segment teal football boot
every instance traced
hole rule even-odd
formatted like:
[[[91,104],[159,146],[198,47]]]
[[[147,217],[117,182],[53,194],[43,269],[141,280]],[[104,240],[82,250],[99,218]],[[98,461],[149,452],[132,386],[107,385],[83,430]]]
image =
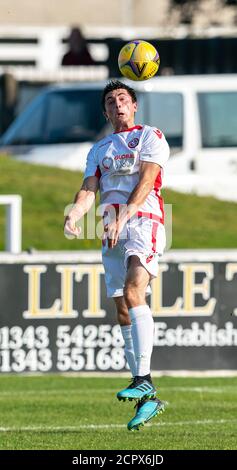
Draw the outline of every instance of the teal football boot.
[[[136,405],[137,409],[136,414],[129,422],[127,426],[128,430],[139,430],[139,427],[142,426],[150,420],[165,410],[165,403],[156,398],[154,399],[148,400],[144,400],[140,402]]]
[[[130,400],[128,401],[134,400],[138,400],[138,401],[142,400],[146,398],[150,398],[155,397],[156,393],[156,389],[152,383],[145,379],[141,377],[135,377],[130,385],[126,388],[117,393],[117,396],[118,400],[124,400],[122,401]]]

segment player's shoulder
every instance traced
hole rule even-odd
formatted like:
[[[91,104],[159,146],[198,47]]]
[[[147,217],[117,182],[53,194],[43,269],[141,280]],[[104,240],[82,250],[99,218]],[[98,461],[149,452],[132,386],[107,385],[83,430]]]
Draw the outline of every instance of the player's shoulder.
[[[95,152],[96,152],[106,145],[112,142],[113,134],[109,134],[96,142],[94,144],[91,148],[92,151]]]
[[[162,130],[154,126],[144,125],[143,128],[143,132],[144,136],[155,136],[159,138],[160,139],[165,138],[164,134]]]
[[[164,134],[162,130],[154,126],[144,125],[143,128],[143,140],[146,141],[151,141],[159,143],[162,143],[166,141],[165,135]]]

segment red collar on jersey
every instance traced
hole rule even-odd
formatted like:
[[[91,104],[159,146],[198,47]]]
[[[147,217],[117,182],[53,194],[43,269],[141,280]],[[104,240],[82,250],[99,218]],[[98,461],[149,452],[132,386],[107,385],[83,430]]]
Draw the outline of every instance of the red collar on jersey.
[[[129,132],[135,129],[136,129],[140,130],[144,127],[140,125],[136,125],[130,128],[115,132],[114,133],[114,134],[124,132]]]

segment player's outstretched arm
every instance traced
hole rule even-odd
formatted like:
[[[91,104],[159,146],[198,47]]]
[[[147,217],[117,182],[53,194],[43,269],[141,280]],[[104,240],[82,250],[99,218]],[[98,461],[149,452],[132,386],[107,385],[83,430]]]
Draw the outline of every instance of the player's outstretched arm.
[[[74,199],[74,205],[73,205],[65,219],[64,226],[64,233],[66,237],[70,239],[79,237],[81,230],[77,223],[91,208],[95,200],[96,195],[99,185],[97,176],[90,176],[85,179],[80,190],[76,195]]]

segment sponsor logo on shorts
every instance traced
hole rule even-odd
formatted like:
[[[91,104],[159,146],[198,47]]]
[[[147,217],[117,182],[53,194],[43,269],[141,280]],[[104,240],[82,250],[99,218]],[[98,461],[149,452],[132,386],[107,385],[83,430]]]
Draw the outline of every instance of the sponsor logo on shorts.
[[[139,139],[135,137],[136,138],[134,138],[128,143],[128,147],[130,148],[134,148],[138,145],[139,141]]]

